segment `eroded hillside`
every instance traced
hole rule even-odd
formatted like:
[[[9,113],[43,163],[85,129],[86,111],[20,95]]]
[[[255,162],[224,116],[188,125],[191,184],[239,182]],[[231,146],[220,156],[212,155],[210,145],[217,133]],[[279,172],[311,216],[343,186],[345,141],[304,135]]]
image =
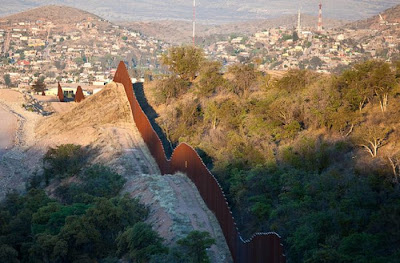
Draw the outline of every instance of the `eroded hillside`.
[[[31,167],[30,171],[40,169],[41,159],[48,148],[63,144],[75,144],[89,148],[92,155],[91,162],[105,164],[120,174],[127,180],[123,192],[139,198],[144,204],[149,205],[150,210],[149,221],[165,240],[166,245],[172,245],[178,240],[184,237],[194,229],[210,232],[211,236],[216,239],[216,243],[209,252],[212,262],[231,262],[230,255],[222,233],[214,216],[207,208],[194,186],[185,175],[175,175],[161,176],[156,164],[150,155],[133,121],[131,110],[122,84],[111,83],[100,92],[75,105],[71,109],[61,113],[56,113],[47,118],[39,117],[34,134],[35,140],[21,152],[24,162],[29,163]],[[22,191],[25,181],[32,175],[27,172],[24,177],[19,179],[19,190]],[[46,189],[51,196],[54,183]],[[16,161],[12,166],[18,166]]]

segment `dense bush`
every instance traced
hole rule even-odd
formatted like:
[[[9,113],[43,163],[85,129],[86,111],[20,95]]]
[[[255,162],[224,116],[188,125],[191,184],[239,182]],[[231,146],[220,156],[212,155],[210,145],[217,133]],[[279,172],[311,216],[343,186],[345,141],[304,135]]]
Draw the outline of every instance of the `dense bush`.
[[[122,176],[103,165],[89,165],[87,162],[89,154],[78,145],[62,145],[48,151],[44,159],[44,173],[52,173],[47,178],[51,184],[50,188],[56,188],[53,193],[57,199],[50,198],[43,188],[44,175],[38,172],[34,173],[34,179],[28,185],[28,191],[25,196],[14,192],[8,193],[4,201],[0,202],[0,262],[90,262],[115,263],[125,260],[129,262],[161,262],[166,258],[182,258],[186,263],[190,261],[195,249],[197,254],[207,263],[208,258],[205,251],[213,242],[208,233],[204,232],[196,236],[187,236],[193,246],[189,249],[175,248],[170,251],[163,243],[163,239],[145,222],[149,214],[149,208],[140,203],[138,199],[131,199],[127,193],[121,197],[120,193],[126,180]],[[74,176],[73,180],[65,177]],[[74,165],[73,169],[67,165]],[[75,154],[82,158],[76,158]]]
[[[128,195],[118,196],[125,182],[124,178],[107,167],[100,165],[88,166],[86,162],[88,155],[81,147],[74,145],[62,145],[48,151],[44,159],[44,173],[51,173],[46,179],[56,178],[62,184],[52,184],[59,199],[52,199],[41,189],[43,176],[37,172],[35,176],[35,183],[30,183],[30,189],[26,195],[22,195],[15,193],[9,193],[4,201],[0,203],[0,262],[118,262],[117,251],[121,250],[120,237],[130,229],[135,229],[139,226],[147,231],[152,231],[147,237],[146,242],[160,245],[160,249],[149,249],[145,247],[128,247],[124,253],[130,254],[135,253],[140,254],[142,259],[147,259],[158,253],[166,253],[166,249],[161,245],[161,239],[157,233],[151,230],[151,226],[144,223],[149,213],[149,209],[143,205],[136,199],[131,199]],[[75,180],[60,180],[70,176],[75,176]]]
[[[175,143],[185,141],[213,159],[213,171],[219,179],[227,195],[242,234],[246,237],[258,231],[275,231],[282,235],[288,262],[397,262],[400,257],[400,226],[399,200],[400,194],[400,153],[398,149],[400,105],[398,99],[400,92],[400,63],[389,64],[382,61],[368,61],[354,66],[339,75],[325,75],[305,70],[292,70],[279,78],[263,76],[250,65],[235,65],[229,68],[223,79],[225,89],[212,89],[208,82],[197,81],[189,87],[187,94],[167,103],[159,109],[168,108],[167,112],[159,111],[161,121],[168,130],[168,137]],[[188,99],[200,106],[191,118],[179,113]]]
[[[73,182],[59,186],[56,191],[56,195],[65,203],[69,203],[78,202],[85,203],[90,202],[96,197],[103,197],[110,198],[116,196],[121,190],[126,181],[122,176],[114,172],[109,168],[105,166],[101,165],[94,165],[86,169],[77,177],[78,181],[77,182]]]
[[[191,232],[185,237],[177,241],[177,245],[169,250],[169,253],[165,255],[158,255],[152,256],[150,262],[155,263],[168,263],[172,262],[177,263],[205,263],[210,261],[207,255],[207,249],[211,247],[216,241],[212,238],[211,238],[209,232],[196,231],[196,230]]]
[[[46,182],[48,185],[49,180],[53,178],[63,179],[64,178],[74,176],[78,174],[86,164],[88,157],[88,151],[80,146],[71,144],[64,144],[48,150],[43,159]]]
[[[118,254],[133,262],[145,262],[149,260],[152,255],[165,253],[169,252],[167,248],[163,246],[162,241],[157,232],[156,232],[150,228],[152,227],[144,223],[137,223],[118,236],[117,240],[118,244]]]
[[[179,78],[175,76],[171,76],[167,78],[160,81],[157,89],[154,94],[157,103],[160,104],[167,102],[170,99],[176,98],[184,94],[188,91],[189,86],[189,82],[186,81]]]

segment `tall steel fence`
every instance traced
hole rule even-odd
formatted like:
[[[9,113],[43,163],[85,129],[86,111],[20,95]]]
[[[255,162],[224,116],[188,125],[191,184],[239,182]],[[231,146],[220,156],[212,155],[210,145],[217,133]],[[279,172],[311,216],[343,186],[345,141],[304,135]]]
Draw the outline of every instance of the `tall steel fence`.
[[[64,96],[62,88],[59,82],[58,83],[58,91],[57,95],[59,99],[60,102],[64,102]]]
[[[223,191],[220,185],[214,176],[207,168],[195,150],[187,144],[183,143],[176,147],[170,159],[167,158],[161,140],[153,128],[150,121],[141,107],[134,94],[132,82],[124,63],[120,62],[113,81],[123,84],[132,110],[134,120],[138,129],[151,153],[158,165],[162,174],[172,174],[179,171],[185,173],[194,183],[207,206],[215,214],[220,225],[231,253],[234,262],[243,263],[259,263],[263,262],[280,263],[285,263],[286,261],[280,237],[277,233],[256,233],[253,237],[248,240],[243,240],[239,232]]]

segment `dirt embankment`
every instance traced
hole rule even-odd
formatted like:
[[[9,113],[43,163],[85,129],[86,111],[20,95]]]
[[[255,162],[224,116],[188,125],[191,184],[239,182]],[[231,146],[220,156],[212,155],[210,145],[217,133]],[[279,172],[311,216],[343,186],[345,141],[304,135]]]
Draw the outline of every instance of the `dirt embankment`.
[[[210,232],[218,243],[209,251],[212,262],[228,262],[232,261],[221,230],[217,221],[214,216],[206,207],[195,187],[185,175],[177,175],[161,176],[157,166],[145,145],[133,121],[131,110],[123,86],[116,83],[110,83],[102,91],[67,109],[62,113],[56,113],[48,117],[39,117],[36,113],[36,119],[25,119],[36,125],[36,129],[31,132],[34,140],[25,140],[25,147],[16,147],[28,169],[19,177],[14,173],[8,173],[11,179],[17,178],[19,182],[18,187],[8,184],[9,188],[21,190],[30,172],[40,167],[40,159],[48,148],[67,143],[79,144],[94,149],[94,162],[100,162],[112,167],[127,179],[124,191],[135,197],[139,197],[142,202],[150,206],[151,212],[149,221],[160,234],[165,238],[165,242],[170,245],[194,229]],[[14,170],[18,164],[7,161],[9,167]]]
[[[31,164],[32,156],[26,155],[26,152],[30,146],[34,144],[35,138],[34,128],[36,123],[42,116],[36,113],[25,110],[22,106],[26,102],[23,94],[17,91],[6,89],[0,89],[0,107],[1,111],[0,122],[1,129],[0,133],[4,140],[5,147],[1,150],[0,159],[0,200],[5,197],[6,192],[12,190],[23,191],[25,188],[25,182],[35,168],[35,166]]]
[[[14,143],[13,143],[16,132],[17,124],[17,120],[15,116],[11,113],[4,109],[3,109],[0,104],[0,118],[1,122],[0,127],[0,159],[6,150],[12,147]]]

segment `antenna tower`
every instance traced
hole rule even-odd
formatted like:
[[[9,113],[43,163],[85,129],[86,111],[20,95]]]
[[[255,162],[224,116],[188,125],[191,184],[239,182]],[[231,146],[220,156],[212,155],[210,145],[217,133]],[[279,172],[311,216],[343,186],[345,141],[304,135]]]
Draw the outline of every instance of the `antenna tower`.
[[[301,34],[301,12],[299,8],[298,12],[298,16],[297,27],[297,32],[299,38]]]
[[[195,46],[195,34],[196,18],[196,0],[193,0],[193,46]]]
[[[317,31],[321,32],[322,30],[322,4],[320,1],[319,8],[318,23],[318,27]]]

